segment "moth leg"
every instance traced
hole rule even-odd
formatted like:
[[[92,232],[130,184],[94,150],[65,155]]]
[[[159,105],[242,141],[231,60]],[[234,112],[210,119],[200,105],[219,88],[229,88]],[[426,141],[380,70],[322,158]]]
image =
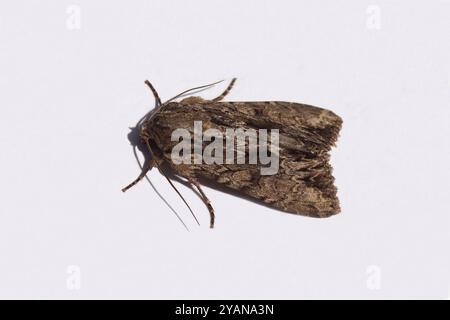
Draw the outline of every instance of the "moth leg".
[[[212,101],[217,102],[223,100],[224,98],[230,91],[233,87],[234,84],[236,80],[236,78],[233,78],[228,86],[222,94],[217,97],[213,99],[212,100]]]
[[[132,187],[142,180],[151,169],[153,168],[154,164],[154,160],[152,159],[145,164],[140,175],[132,182],[121,190],[123,191],[121,192],[125,192]]]
[[[169,183],[170,185],[176,192],[180,197],[187,207],[191,213],[198,225],[200,225],[198,220],[191,208],[184,198],[169,178],[166,174],[162,169],[160,165],[161,159],[159,159],[155,156],[150,144],[150,140],[147,134],[146,134],[144,130],[142,136],[146,144],[151,157],[151,159],[155,159],[154,163],[160,172],[166,179]]]
[[[145,80],[145,84],[149,87],[152,92],[157,103],[157,106],[162,105],[161,100],[156,90],[151,83],[147,80]]]
[[[201,188],[198,182],[194,180],[190,179],[189,182],[196,187],[200,194],[202,200],[207,207],[208,210],[210,214],[210,228],[212,228],[214,227],[215,217],[214,209],[213,208],[210,201]]]

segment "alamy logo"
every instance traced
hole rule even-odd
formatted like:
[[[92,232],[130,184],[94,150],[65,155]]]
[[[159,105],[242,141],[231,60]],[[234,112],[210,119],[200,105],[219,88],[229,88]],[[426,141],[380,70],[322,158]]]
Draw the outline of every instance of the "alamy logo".
[[[245,164],[248,159],[248,164],[258,164],[258,160],[261,166],[260,171],[261,175],[273,175],[277,173],[279,168],[279,129],[270,129],[270,143],[267,129],[260,129],[256,130],[251,128],[245,130],[241,128],[235,129],[227,128],[225,133],[217,129],[211,128],[204,131],[202,121],[194,121],[194,135],[193,140],[189,130],[183,128],[179,128],[173,131],[171,137],[171,141],[179,141],[172,150],[171,155],[171,160],[175,164]],[[203,142],[209,142],[203,149]]]
[[[79,290],[81,287],[81,268],[77,265],[69,265],[66,270],[68,276],[66,280],[66,283],[67,289],[72,290]]]

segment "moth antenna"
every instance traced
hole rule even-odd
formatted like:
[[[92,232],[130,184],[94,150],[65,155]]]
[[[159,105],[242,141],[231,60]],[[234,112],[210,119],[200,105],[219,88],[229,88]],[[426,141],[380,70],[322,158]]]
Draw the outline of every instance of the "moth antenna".
[[[190,230],[189,229],[183,220],[175,210],[162,196],[154,186],[146,175],[145,176],[145,180],[146,178],[150,185],[153,188],[157,194],[166,204],[169,208],[175,215],[189,233]],[[142,171],[144,170],[145,162],[143,166],[139,159],[136,151],[137,147],[135,146],[133,146],[133,153],[136,160],[138,164]]]
[[[233,87],[234,84],[237,79],[235,78],[233,78],[228,86],[222,94],[217,97],[213,99],[212,100],[212,101],[217,102],[223,100],[224,98],[230,91]]]
[[[156,109],[150,113],[149,113],[143,117],[140,121],[141,122],[146,121],[150,121],[165,105],[174,100],[188,93],[196,90],[203,89],[213,86],[224,81],[225,80],[221,80],[210,84],[200,86],[188,89],[173,97],[163,103],[158,105]]]
[[[164,172],[165,171],[160,170],[171,186],[177,193],[183,201],[191,213],[191,214],[194,218],[197,224],[200,226],[200,224],[198,220],[193,211],[185,199],[174,185],[170,179],[167,176]],[[160,169],[159,165],[157,165],[158,167],[158,169]]]
[[[188,89],[184,91],[179,94],[178,94],[165,102],[164,101],[164,105],[170,102],[187,93],[192,91],[201,89],[210,87],[215,85],[224,81],[225,80],[222,80],[209,84],[192,88]]]
[[[162,105],[161,100],[156,90],[151,83],[147,80],[145,80],[145,84],[149,87],[152,92],[157,103],[157,106]]]
[[[178,190],[172,182],[167,176],[164,171],[163,171],[159,165],[158,161],[155,161],[156,166],[158,169],[163,175],[167,180],[171,186],[177,193],[179,196],[183,201],[191,213],[191,214],[194,218],[197,224],[200,226],[200,224],[198,220],[193,211],[185,199]],[[153,152],[149,143],[148,140],[145,140],[146,143],[150,153],[151,157],[155,159]]]

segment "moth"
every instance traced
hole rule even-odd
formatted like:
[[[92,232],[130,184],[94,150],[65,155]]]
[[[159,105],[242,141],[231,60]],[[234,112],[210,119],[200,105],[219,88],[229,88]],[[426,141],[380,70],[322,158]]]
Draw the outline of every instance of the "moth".
[[[171,185],[175,188],[163,169],[164,165],[196,190],[209,211],[210,219],[210,227],[214,228],[215,212],[201,185],[209,181],[239,193],[256,201],[282,211],[310,217],[328,217],[341,211],[330,163],[330,149],[335,145],[343,122],[341,118],[329,110],[305,104],[279,101],[235,102],[222,101],[234,86],[235,77],[223,93],[213,99],[206,99],[196,96],[190,96],[177,102],[177,99],[190,93],[210,87],[216,83],[187,90],[163,103],[153,85],[147,79],[145,82],[153,93],[157,106],[138,122],[139,137],[148,150],[151,158],[143,165],[141,175],[121,191],[125,191],[143,179],[152,168],[156,167],[164,174]],[[223,163],[209,163],[199,160],[208,147],[208,141],[201,141],[200,148],[193,146],[183,154],[185,162],[173,161],[173,150],[180,143],[179,139],[173,139],[174,130],[180,130],[192,134],[189,139],[195,139],[195,126],[200,123],[202,130],[214,129],[216,133],[223,133],[218,139],[223,139],[223,149],[215,150],[215,153],[237,155],[226,141],[229,129],[256,130],[268,129],[277,131],[277,145],[274,149],[274,141],[264,143],[259,140],[256,145],[257,150],[269,146],[271,155],[276,155],[278,162],[277,172],[265,175],[262,170],[264,166],[260,163],[234,162],[227,158]],[[250,158],[250,139],[244,141],[245,148],[240,149],[241,160]]]

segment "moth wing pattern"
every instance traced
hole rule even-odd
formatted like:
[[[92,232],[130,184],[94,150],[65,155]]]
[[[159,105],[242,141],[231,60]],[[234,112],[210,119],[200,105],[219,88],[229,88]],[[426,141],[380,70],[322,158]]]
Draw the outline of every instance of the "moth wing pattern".
[[[340,212],[340,207],[331,167],[329,163],[331,147],[335,145],[342,125],[342,119],[331,111],[321,108],[303,104],[278,101],[260,102],[215,102],[192,97],[177,103],[171,102],[152,119],[152,123],[147,126],[148,133],[161,158],[169,164],[177,174],[189,180],[207,179],[218,183],[261,201],[270,206],[287,212],[314,217],[327,217]],[[183,128],[194,134],[193,121],[201,121],[204,129],[215,128],[225,134],[227,128],[257,129],[279,129],[279,168],[277,173],[272,175],[261,175],[261,164],[252,165],[246,164],[174,164],[171,160],[171,150],[179,142],[171,140],[171,134],[174,128]]]

